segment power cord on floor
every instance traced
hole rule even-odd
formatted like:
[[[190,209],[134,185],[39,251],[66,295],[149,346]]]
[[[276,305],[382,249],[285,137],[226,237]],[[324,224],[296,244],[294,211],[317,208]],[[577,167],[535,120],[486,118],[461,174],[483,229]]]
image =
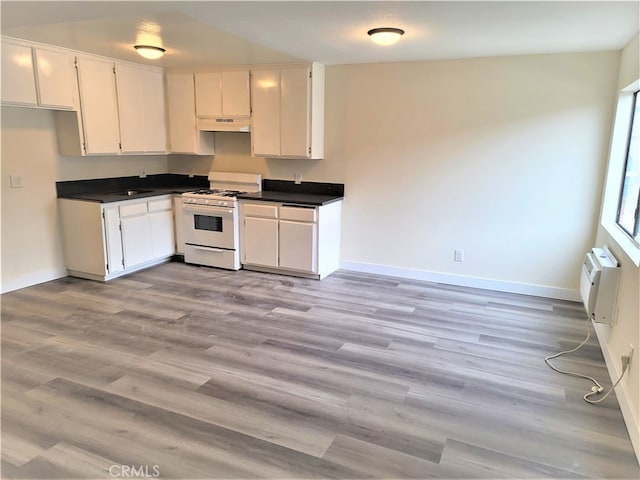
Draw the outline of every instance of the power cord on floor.
[[[600,403],[606,399],[620,382],[629,367],[629,362],[625,365],[621,374],[617,381],[612,386],[603,397],[593,401],[590,397],[601,393],[604,389],[597,380],[592,377],[578,373],[559,369],[552,364],[550,360],[561,356],[567,354],[575,352],[584,346],[590,340],[590,319],[587,317],[587,334],[585,339],[576,347],[570,350],[560,352],[550,356],[545,357],[545,362],[550,368],[559,373],[590,380],[595,384],[588,393],[583,396],[584,400],[589,403],[594,404]]]

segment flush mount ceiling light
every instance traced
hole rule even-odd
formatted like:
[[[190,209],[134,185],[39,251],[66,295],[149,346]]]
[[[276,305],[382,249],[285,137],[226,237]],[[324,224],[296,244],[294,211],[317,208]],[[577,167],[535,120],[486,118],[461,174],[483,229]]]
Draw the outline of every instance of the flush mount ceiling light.
[[[134,47],[138,53],[140,55],[145,58],[150,59],[157,59],[162,57],[166,50],[164,48],[155,46],[145,45],[135,45]]]
[[[397,42],[404,33],[404,30],[398,28],[388,27],[381,28],[376,28],[372,29],[367,32],[373,42],[379,45],[391,45]]]

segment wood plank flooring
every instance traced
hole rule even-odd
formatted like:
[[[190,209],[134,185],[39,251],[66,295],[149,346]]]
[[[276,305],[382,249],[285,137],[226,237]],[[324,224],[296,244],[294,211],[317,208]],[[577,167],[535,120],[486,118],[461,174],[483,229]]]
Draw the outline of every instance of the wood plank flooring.
[[[581,304],[342,271],[318,281],[244,271],[231,272],[173,262],[106,283],[66,278],[2,295],[2,478],[171,478],[182,479],[317,478],[366,479],[481,478],[640,478],[640,471],[614,394],[599,406],[586,404],[581,397],[592,387],[588,381],[561,375],[546,367],[542,357],[581,342],[587,326]],[[559,366],[597,377],[606,389],[610,383],[597,341],[593,338],[580,352],[556,361]]]

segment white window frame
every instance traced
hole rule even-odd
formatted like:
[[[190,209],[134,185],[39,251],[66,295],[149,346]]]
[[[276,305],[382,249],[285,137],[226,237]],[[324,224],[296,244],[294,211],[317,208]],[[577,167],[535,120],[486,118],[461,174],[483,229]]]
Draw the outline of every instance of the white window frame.
[[[614,121],[606,177],[601,216],[601,223],[603,227],[619,245],[636,266],[640,266],[640,246],[617,222],[617,216],[622,185],[621,181],[623,177],[626,164],[628,140],[632,118],[634,93],[640,89],[640,78],[621,90],[618,100]]]

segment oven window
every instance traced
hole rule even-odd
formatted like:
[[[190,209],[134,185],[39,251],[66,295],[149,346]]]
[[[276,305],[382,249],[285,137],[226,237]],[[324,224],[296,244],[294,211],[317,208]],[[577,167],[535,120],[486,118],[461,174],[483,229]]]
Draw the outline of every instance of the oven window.
[[[197,230],[201,230],[219,232],[223,232],[223,221],[222,217],[218,216],[204,215],[194,214],[194,228]]]

